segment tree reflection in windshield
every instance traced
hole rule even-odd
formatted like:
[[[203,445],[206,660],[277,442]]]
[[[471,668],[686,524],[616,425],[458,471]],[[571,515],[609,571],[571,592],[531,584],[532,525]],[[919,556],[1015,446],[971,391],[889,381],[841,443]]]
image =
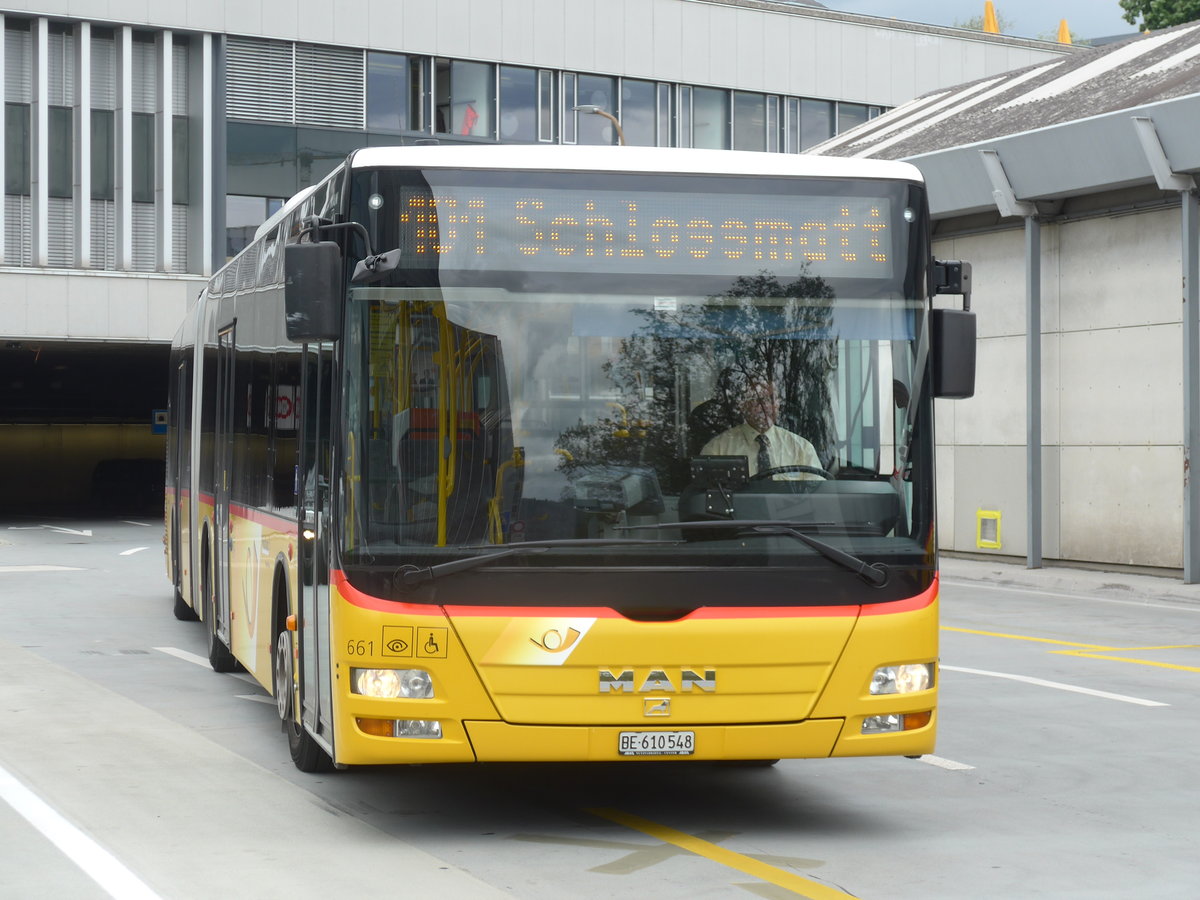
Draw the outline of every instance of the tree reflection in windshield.
[[[689,462],[715,434],[741,421],[737,402],[748,384],[773,384],[779,400],[779,426],[808,439],[824,462],[833,456],[835,435],[831,404],[831,376],[837,366],[837,336],[831,333],[834,289],[822,278],[802,276],[786,284],[767,271],[737,278],[728,290],[697,305],[631,310],[645,322],[636,333],[621,340],[616,356],[602,367],[621,397],[611,413],[588,423],[583,421],[563,431],[555,445],[561,456],[559,468],[570,480],[599,466],[645,467],[653,471],[666,492],[677,493],[690,481]],[[714,385],[712,397],[692,398],[688,387],[699,384]]]

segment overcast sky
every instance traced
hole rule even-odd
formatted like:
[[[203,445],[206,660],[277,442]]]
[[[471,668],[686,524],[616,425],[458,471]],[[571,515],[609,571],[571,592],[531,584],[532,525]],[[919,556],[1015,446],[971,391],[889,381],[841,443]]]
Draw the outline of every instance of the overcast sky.
[[[1133,33],[1137,29],[1124,21],[1118,0],[993,0],[997,12],[1012,24],[1008,33],[1023,37],[1053,37],[1057,32],[1060,20],[1066,19],[1071,30],[1077,37],[1084,38]],[[820,0],[831,9],[930,24],[953,25],[984,14],[985,0]]]

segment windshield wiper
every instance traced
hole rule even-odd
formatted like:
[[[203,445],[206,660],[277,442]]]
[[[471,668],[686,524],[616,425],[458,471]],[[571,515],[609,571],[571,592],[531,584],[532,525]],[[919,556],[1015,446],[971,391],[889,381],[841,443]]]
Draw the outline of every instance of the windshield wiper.
[[[889,576],[887,567],[881,563],[871,564],[834,546],[805,533],[803,529],[834,524],[830,523],[730,519],[720,520],[650,524],[618,527],[625,531],[678,529],[682,532],[691,531],[737,530],[740,536],[763,535],[785,535],[800,541],[824,557],[850,570],[874,586],[884,586]]]
[[[424,567],[409,565],[402,566],[396,573],[396,581],[399,587],[413,588],[442,576],[468,571],[511,556],[528,554],[560,547],[575,547],[636,545],[641,546],[679,543],[678,541],[662,540],[648,540],[636,538],[592,538],[588,539],[567,539],[528,541],[513,545],[504,545],[502,550]],[[480,547],[467,547],[459,548],[464,550],[489,549],[498,545],[487,545]]]

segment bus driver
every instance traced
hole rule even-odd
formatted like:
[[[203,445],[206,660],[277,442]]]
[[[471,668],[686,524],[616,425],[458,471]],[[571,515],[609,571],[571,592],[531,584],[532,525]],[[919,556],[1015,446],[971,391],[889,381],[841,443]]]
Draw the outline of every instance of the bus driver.
[[[757,378],[747,383],[739,403],[739,411],[744,421],[717,435],[702,447],[700,455],[730,456],[741,455],[747,457],[750,476],[769,469],[791,466],[806,466],[821,470],[822,466],[813,445],[805,439],[776,425],[779,415],[779,402],[773,383]],[[792,472],[779,475],[786,480],[798,480],[822,477],[814,473],[800,473]]]

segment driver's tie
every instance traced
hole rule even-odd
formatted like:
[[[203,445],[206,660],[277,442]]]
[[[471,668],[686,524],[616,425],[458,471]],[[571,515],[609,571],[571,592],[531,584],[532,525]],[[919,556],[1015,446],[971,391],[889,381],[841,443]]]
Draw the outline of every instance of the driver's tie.
[[[771,464],[769,450],[769,440],[765,434],[759,434],[755,436],[759,447],[756,460],[757,468],[757,473],[765,472],[771,468]]]

